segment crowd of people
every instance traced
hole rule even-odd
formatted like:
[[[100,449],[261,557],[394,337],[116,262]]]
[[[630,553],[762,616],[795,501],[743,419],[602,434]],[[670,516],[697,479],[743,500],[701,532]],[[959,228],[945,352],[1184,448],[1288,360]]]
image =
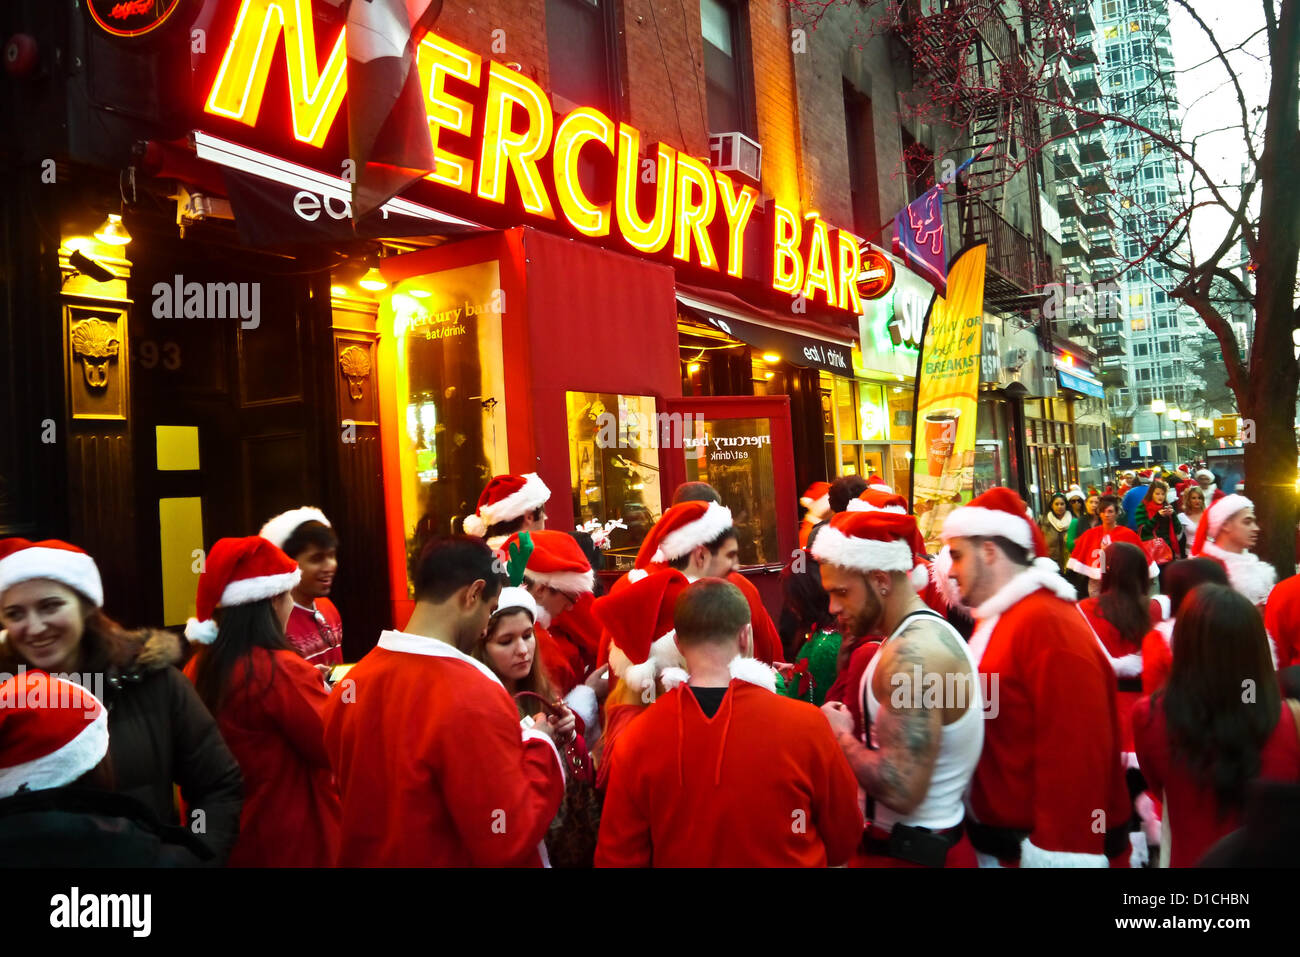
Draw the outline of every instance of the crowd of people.
[[[1250,499],[1218,490],[1208,471],[1126,476],[1120,488],[1055,493],[1038,521],[1014,491],[992,487],[946,516],[939,555],[930,555],[905,500],[874,475],[818,483],[806,491],[798,548],[780,574],[781,612],[774,621],[756,587],[739,571],[732,513],[709,484],[686,482],[640,544],[633,568],[603,587],[591,536],[546,528],[549,490],[536,474],[495,476],[458,534],[429,541],[413,569],[414,612],[353,665],[343,663],[343,621],[329,598],[338,566],[336,530],[317,507],[275,515],[256,536],[219,539],[207,552],[185,638],[161,629],[127,630],[109,618],[96,561],[72,543],[0,540],[0,866],[637,866],[1094,867],[1246,862],[1279,846],[1263,835],[1300,780],[1300,575],[1275,584],[1274,570],[1251,553],[1258,532]]]

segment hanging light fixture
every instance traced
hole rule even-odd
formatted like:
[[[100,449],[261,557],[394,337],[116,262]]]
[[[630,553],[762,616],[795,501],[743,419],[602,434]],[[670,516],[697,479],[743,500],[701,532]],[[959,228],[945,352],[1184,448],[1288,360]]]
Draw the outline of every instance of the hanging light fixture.
[[[389,284],[376,267],[371,267],[363,276],[358,283],[361,287],[370,291],[380,291],[387,288]]]
[[[94,234],[96,239],[106,244],[117,246],[124,246],[131,242],[132,238],[122,221],[122,215],[109,213],[105,221]]]

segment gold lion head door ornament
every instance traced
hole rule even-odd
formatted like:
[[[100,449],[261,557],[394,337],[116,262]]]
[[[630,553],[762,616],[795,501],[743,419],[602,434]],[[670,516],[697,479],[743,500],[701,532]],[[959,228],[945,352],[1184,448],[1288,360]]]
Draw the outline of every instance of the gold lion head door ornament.
[[[106,388],[108,377],[108,362],[119,355],[120,342],[118,338],[116,325],[96,318],[91,318],[77,323],[72,329],[71,336],[73,352],[81,358],[86,384],[93,389]]]
[[[371,361],[367,351],[358,346],[353,345],[346,348],[339,354],[339,366],[348,383],[348,390],[350,398],[355,401],[362,400],[364,392],[364,383],[371,371]]]

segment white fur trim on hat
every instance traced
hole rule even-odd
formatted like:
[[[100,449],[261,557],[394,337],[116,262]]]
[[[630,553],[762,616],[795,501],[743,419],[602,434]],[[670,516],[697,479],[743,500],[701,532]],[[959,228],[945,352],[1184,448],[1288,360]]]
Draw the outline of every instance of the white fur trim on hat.
[[[191,617],[187,621],[185,629],[185,635],[188,640],[200,644],[212,644],[216,639],[219,630],[216,621],[211,619],[204,621]]]
[[[1073,499],[1084,500],[1085,497],[1082,491],[1075,487],[1069,490],[1066,494],[1067,501]]]
[[[953,538],[988,537],[998,536],[1003,537],[1031,551],[1035,544],[1028,516],[1020,517],[999,509],[990,509],[977,506],[963,506],[952,511],[944,521],[941,533],[942,540],[946,541]]]
[[[570,571],[548,572],[542,572],[531,569],[526,569],[526,578],[569,595],[578,595],[592,592],[594,587],[594,571],[590,569],[584,572]]]
[[[1203,476],[1214,479],[1214,475],[1210,470],[1202,468],[1197,470],[1194,474],[1194,477],[1198,479]]]
[[[877,507],[860,498],[853,498],[847,503],[846,511],[853,512],[870,512],[875,511],[894,514],[906,514],[906,509],[901,506],[895,505],[883,507]]]
[[[1105,854],[1093,854],[1074,852],[1051,851],[1040,848],[1033,844],[1029,837],[1022,839],[1020,862],[1021,868],[1109,868],[1109,861]]]
[[[671,561],[689,553],[694,549],[712,542],[733,525],[733,519],[730,509],[715,502],[709,502],[705,511],[701,517],[665,535],[661,540],[653,560],[655,563]]]
[[[247,604],[274,597],[292,589],[300,582],[302,573],[300,568],[295,568],[290,572],[280,574],[254,577],[230,582],[223,591],[219,603],[219,607],[227,607]]]
[[[87,553],[60,548],[28,547],[12,553],[0,561],[0,595],[16,584],[37,579],[48,579],[70,587],[88,599],[97,607],[103,606],[103,590],[101,578],[94,560]]]
[[[965,608],[959,588],[952,576],[952,562],[950,548],[945,544],[930,566],[930,578],[950,608]]]
[[[535,623],[538,618],[539,608],[534,598],[525,588],[517,586],[507,586],[500,590],[494,617],[512,610],[521,610],[526,612]]]
[[[894,490],[892,487],[882,483],[874,483],[867,486],[868,489],[892,494]]]
[[[813,544],[813,557],[819,561],[862,572],[877,571],[897,571],[910,573],[914,565],[914,558],[910,544],[904,540],[885,541],[846,536],[831,524],[821,530]]]
[[[97,766],[103,759],[108,749],[108,730],[107,711],[101,703],[94,719],[73,738],[53,752],[20,764],[0,769],[0,798],[8,798],[24,787],[32,791],[52,789],[70,784]],[[51,679],[50,694],[62,694],[55,680]],[[89,699],[98,703],[98,699],[86,689],[81,689]]]
[[[522,476],[524,484],[519,490],[494,503],[484,506],[477,511],[486,526],[515,519],[547,503],[551,496],[550,490],[536,473],[529,473]]]
[[[1207,536],[1211,541],[1215,538],[1227,520],[1239,512],[1247,508],[1253,508],[1253,502],[1244,496],[1235,493],[1227,495],[1209,507],[1206,519],[1208,523],[1207,530]]]
[[[634,568],[627,573],[627,580],[630,585],[640,581],[649,576],[650,573],[648,569],[642,568],[638,569]]]
[[[281,548],[297,528],[304,523],[314,521],[330,528],[331,524],[322,511],[315,507],[306,506],[284,512],[268,520],[259,531],[259,535]]]

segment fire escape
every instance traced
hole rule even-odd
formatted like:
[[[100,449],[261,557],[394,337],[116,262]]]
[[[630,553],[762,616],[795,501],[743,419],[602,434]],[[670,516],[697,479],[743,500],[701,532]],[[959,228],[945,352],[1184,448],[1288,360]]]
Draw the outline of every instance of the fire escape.
[[[1042,300],[1042,287],[1052,280],[1043,246],[1038,182],[1031,165],[1016,167],[1039,148],[1039,122],[1034,106],[1011,99],[1003,91],[1006,79],[1022,68],[1025,53],[1012,26],[996,5],[958,5],[938,0],[920,0],[909,5],[900,32],[912,48],[918,67],[954,90],[953,111],[957,120],[966,122],[970,149],[976,158],[954,189],[958,198],[961,245],[987,241],[985,300],[988,311],[1016,313],[1036,310]],[[1028,233],[1007,219],[1008,184],[1020,172],[1027,187]]]

